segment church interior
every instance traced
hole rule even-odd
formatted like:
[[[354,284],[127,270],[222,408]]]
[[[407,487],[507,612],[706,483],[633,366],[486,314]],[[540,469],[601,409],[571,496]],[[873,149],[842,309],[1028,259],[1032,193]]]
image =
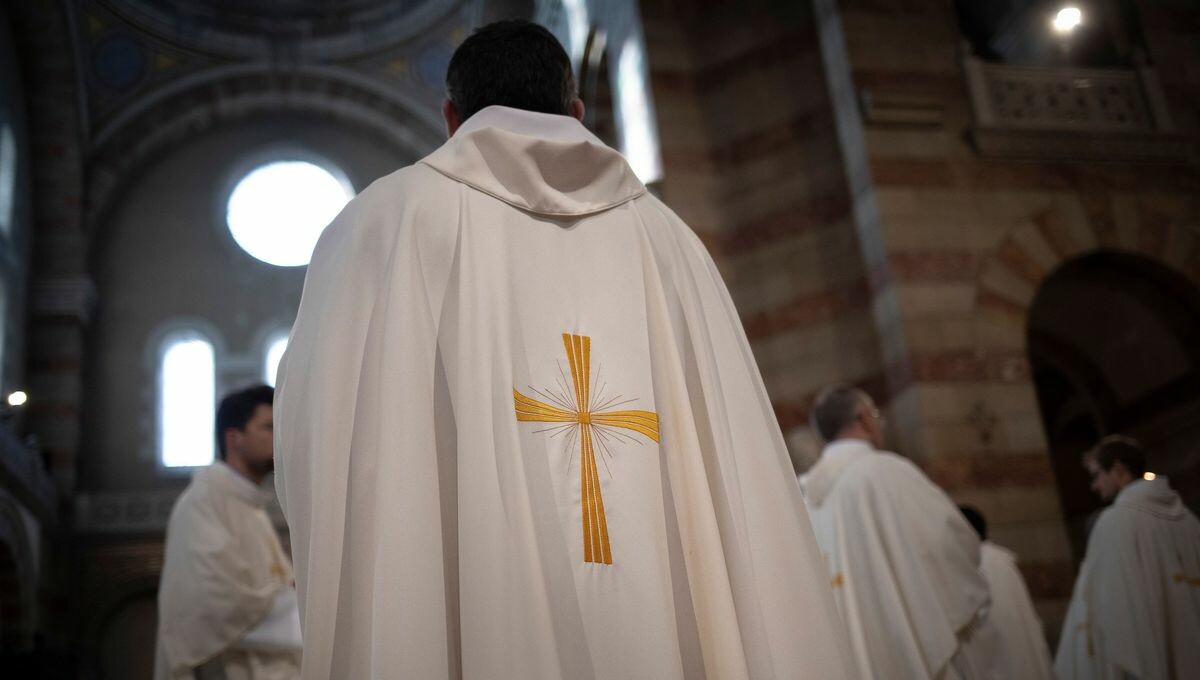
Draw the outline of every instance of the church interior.
[[[626,156],[637,175],[700,236],[729,287],[798,474],[812,465],[820,451],[809,427],[809,406],[820,387],[841,380],[865,389],[884,411],[888,447],[912,460],[953,499],[987,514],[993,540],[1015,552],[1053,650],[1086,544],[1088,520],[1100,507],[1079,457],[1102,436],[1120,433],[1142,441],[1153,473],[1167,477],[1194,513],[1200,511],[1200,4],[1187,0],[749,0],[745,2],[658,0],[24,0],[0,4],[0,505],[0,676],[114,679],[151,677],[165,524],[194,469],[213,460],[213,403],[224,391],[271,381],[298,307],[309,254],[321,230],[349,199],[378,178],[421,159],[446,141],[440,111],[449,56],[474,28],[501,18],[524,18],[549,28],[571,55],[589,129]],[[281,244],[271,213],[310,227],[311,233]],[[1063,26],[1055,18],[1066,4],[1078,7],[1083,20]],[[286,522],[275,506],[271,514],[287,546]]]

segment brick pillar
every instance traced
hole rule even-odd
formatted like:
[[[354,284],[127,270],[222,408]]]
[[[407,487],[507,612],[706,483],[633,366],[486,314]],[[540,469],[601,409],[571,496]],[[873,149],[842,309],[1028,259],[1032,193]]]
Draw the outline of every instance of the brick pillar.
[[[76,458],[80,442],[80,402],[85,324],[92,294],[86,273],[87,245],[83,224],[84,160],[86,133],[82,101],[72,44],[72,25],[65,13],[72,4],[54,0],[35,0],[8,4],[23,76],[30,128],[33,211],[29,314],[27,333],[26,379],[30,397],[25,428],[39,439],[62,505],[70,505],[76,481]],[[60,650],[64,668],[68,667],[78,633],[73,623],[76,604],[70,593],[78,566],[72,559],[71,535],[59,530],[42,536],[44,548],[36,618],[48,650]]]
[[[742,320],[798,471],[809,467],[818,454],[807,427],[808,408],[816,391],[830,382],[847,381],[861,385],[885,403],[884,375],[871,307],[869,274],[863,263],[835,129],[835,117],[820,60],[812,14],[805,5],[761,2],[722,6],[650,0],[641,3],[664,164],[663,199],[701,236],[721,271]]]
[[[87,243],[83,228],[83,212],[85,128],[72,43],[71,25],[63,11],[63,3],[47,0],[14,4],[11,10],[30,110],[34,211],[27,377],[30,396],[27,429],[37,436],[62,499],[68,502],[75,485],[75,459],[79,445],[81,384],[84,328],[93,295],[86,273]]]

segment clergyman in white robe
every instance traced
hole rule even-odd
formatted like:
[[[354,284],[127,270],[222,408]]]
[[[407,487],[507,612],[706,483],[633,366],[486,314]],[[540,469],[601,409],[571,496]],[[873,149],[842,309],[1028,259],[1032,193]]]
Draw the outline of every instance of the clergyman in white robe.
[[[265,509],[271,495],[220,460],[198,471],[173,508],[168,525],[165,558],[158,597],[159,616],[155,679],[213,677],[229,680],[289,680],[299,677],[300,654],[299,623],[291,565]]]
[[[827,567],[831,586],[860,668],[865,677],[922,680],[938,678],[991,678],[999,641],[986,619],[990,591],[980,569],[980,541],[955,504],[911,462],[893,453],[876,450],[870,441],[860,438],[839,438],[840,425],[823,435],[834,441],[825,446],[816,464],[799,480]],[[843,403],[859,410],[842,419],[849,423],[862,419],[878,431],[878,413],[866,395],[845,385],[826,389],[814,409],[836,389]]]
[[[1023,577],[1017,565],[1017,557],[1014,552],[989,540],[986,519],[978,509],[968,506],[959,506],[962,512],[981,539],[981,570],[987,582],[991,596],[988,618],[998,637],[999,651],[995,656],[994,677],[1003,678],[1038,680],[1053,680],[1054,676],[1051,659],[1042,624],[1038,617]]]
[[[1017,564],[1017,556],[1011,551],[990,541],[984,541],[981,546],[981,568],[989,587],[992,603],[988,616],[1001,641],[1001,652],[997,657],[995,677],[1017,680],[1053,680],[1054,676],[1051,659],[1043,627],[1034,607],[1033,602]]]
[[[476,113],[434,154],[371,185],[327,228],[314,253],[296,323],[280,371],[276,408],[277,485],[291,529],[305,636],[304,678],[722,678],[849,678],[850,657],[781,434],[734,307],[715,267],[696,235],[641,184],[624,159],[570,117],[492,106]]]
[[[1065,620],[1054,664],[1060,680],[1103,680],[1129,678],[1141,680],[1181,680],[1200,677],[1200,521],[1183,504],[1164,476],[1151,481],[1137,479],[1124,486],[1095,522]]]

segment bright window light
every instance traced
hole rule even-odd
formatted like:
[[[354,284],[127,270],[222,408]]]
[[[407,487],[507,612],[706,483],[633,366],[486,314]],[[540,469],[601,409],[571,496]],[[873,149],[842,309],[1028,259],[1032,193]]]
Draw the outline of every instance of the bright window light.
[[[214,419],[215,389],[215,370],[214,351],[211,343],[197,333],[174,336],[167,344],[161,359],[159,416],[159,454],[164,467],[204,466],[213,462],[215,450]]]
[[[352,189],[328,170],[312,163],[303,161],[276,161],[255,168],[239,181],[230,196],[227,208],[227,223],[237,244],[256,259],[276,266],[300,266],[308,263],[319,236],[353,196]]]
[[[11,127],[6,124],[0,132],[0,231],[6,234],[10,232],[14,214],[14,204],[16,185],[16,175],[17,165],[15,137]]]
[[[264,380],[266,384],[275,387],[279,364],[288,343],[288,337],[284,334],[273,339],[268,345],[265,357],[264,368]]]
[[[7,282],[0,280],[0,384],[2,384],[4,376],[4,360],[7,349],[6,343],[8,314],[7,305]]]
[[[588,35],[589,23],[586,0],[563,0],[562,4],[565,12],[572,59],[573,63],[578,64],[582,57]]]
[[[621,139],[622,151],[636,175],[646,184],[661,179],[662,171],[658,137],[651,103],[646,82],[646,64],[642,47],[637,35],[633,35],[625,43],[620,52],[617,73],[618,101],[621,124]]]
[[[1079,8],[1072,6],[1065,6],[1059,10],[1051,23],[1055,31],[1061,34],[1069,34],[1082,23],[1082,13]]]

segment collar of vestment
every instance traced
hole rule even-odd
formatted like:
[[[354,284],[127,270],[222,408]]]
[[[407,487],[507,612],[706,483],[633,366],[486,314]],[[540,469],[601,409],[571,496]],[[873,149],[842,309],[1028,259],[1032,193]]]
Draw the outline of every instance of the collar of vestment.
[[[1120,490],[1113,501],[1113,507],[1127,507],[1151,513],[1164,518],[1177,519],[1184,517],[1187,511],[1179,495],[1170,488],[1167,477],[1160,476],[1153,480],[1136,479]]]
[[[868,441],[857,439],[840,439],[825,445],[817,462],[808,473],[799,479],[807,501],[815,505],[820,505],[826,498],[843,471],[849,466],[874,452],[873,446]]]
[[[218,460],[206,468],[197,471],[196,476],[197,481],[204,485],[217,488],[242,500],[250,505],[264,509],[271,499],[271,494],[245,477],[223,461]]]
[[[441,173],[520,209],[547,216],[579,216],[606,210],[626,202],[644,193],[645,189],[621,154],[607,146],[575,119],[569,116],[539,113],[492,105],[471,116],[444,145],[421,161]]]

